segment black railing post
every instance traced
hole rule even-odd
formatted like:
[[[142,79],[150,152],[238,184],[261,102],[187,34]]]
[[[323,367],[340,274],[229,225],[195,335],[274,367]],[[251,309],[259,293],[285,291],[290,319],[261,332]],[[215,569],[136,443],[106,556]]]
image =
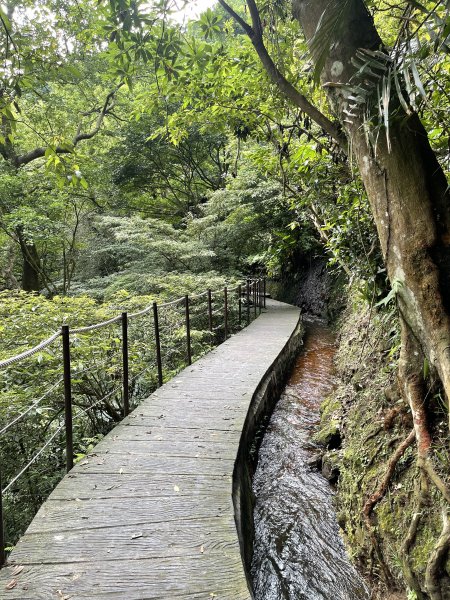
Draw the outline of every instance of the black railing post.
[[[128,317],[127,312],[122,312],[122,357],[123,367],[122,371],[123,387],[123,408],[124,418],[128,415],[130,411],[129,402],[129,366],[128,343]]]
[[[5,539],[4,523],[3,512],[2,487],[1,470],[0,473],[0,568],[4,565],[6,561],[5,544],[6,540]]]
[[[188,365],[192,365],[191,345],[190,324],[189,301],[189,297],[187,294],[185,297],[185,307],[186,329],[187,351],[187,357]]]
[[[239,327],[241,326],[242,318],[242,286],[243,285],[239,284],[238,289],[238,321]]]
[[[64,389],[65,411],[65,425],[66,447],[66,467],[68,473],[73,467],[73,431],[72,408],[71,377],[70,352],[70,340],[69,325],[62,325],[63,357],[63,369]]]
[[[257,283],[255,279],[253,282],[253,296],[254,314],[255,319],[257,315]]]
[[[250,281],[251,280],[247,279],[246,284],[246,294],[247,314],[247,325],[249,325],[250,321]]]
[[[228,291],[226,286],[224,289],[224,325],[225,341],[228,337]]]
[[[208,307],[208,313],[209,331],[212,332],[213,330],[213,325],[212,304],[212,294],[211,289],[208,289],[207,297]]]
[[[266,308],[266,279],[264,276],[263,283],[263,307]]]
[[[261,289],[262,291],[261,284],[261,279],[258,279],[258,300],[259,314],[261,314],[262,306],[262,296]]]
[[[159,324],[158,310],[157,303],[153,301],[153,311],[154,325],[155,335],[156,357],[157,361],[158,381],[158,387],[161,387],[163,384],[163,379],[162,364],[160,339]]]

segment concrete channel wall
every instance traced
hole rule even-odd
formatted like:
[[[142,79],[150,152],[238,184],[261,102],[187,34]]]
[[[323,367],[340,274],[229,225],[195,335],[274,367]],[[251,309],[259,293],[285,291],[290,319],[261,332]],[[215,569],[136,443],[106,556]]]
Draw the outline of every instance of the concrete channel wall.
[[[263,434],[263,429],[266,419],[272,412],[285,384],[303,341],[304,329],[299,312],[298,321],[285,345],[276,357],[257,388],[251,401],[241,438],[238,454],[233,475],[233,500],[235,511],[236,525],[248,584],[250,592],[253,598],[250,574],[250,568],[252,560],[254,535],[254,498],[252,488],[252,481],[257,459],[258,446]]]

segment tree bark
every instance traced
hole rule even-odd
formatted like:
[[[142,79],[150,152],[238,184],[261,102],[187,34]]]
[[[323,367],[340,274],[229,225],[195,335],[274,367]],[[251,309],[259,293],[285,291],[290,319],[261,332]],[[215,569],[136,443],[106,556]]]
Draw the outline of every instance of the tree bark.
[[[40,257],[36,245],[24,238],[21,228],[17,228],[17,234],[23,259],[22,284],[22,290],[30,292],[39,292],[41,288],[40,265]]]
[[[346,15],[346,20],[336,28],[336,37],[325,62],[322,80],[332,84],[327,86],[329,100],[345,130],[358,165],[374,217],[391,285],[396,286],[401,317],[423,353],[437,369],[448,399],[450,395],[450,196],[445,176],[429,143],[427,134],[417,115],[408,116],[398,107],[397,115],[391,121],[390,148],[384,130],[379,135],[375,146],[365,132],[365,123],[360,111],[349,119],[349,90],[341,84],[353,85],[351,79],[357,70],[352,61],[359,49],[378,50],[384,47],[363,0],[352,0],[351,10]],[[332,8],[333,0],[293,0],[293,14],[300,22],[312,51],[316,48],[311,42],[324,14]]]

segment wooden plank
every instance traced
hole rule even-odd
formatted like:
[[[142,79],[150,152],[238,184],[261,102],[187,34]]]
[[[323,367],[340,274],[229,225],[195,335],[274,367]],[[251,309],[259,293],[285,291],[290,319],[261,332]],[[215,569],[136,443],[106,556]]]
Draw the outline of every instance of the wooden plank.
[[[149,456],[138,454],[119,455],[102,453],[82,461],[75,466],[73,472],[108,473],[116,473],[118,480],[123,473],[153,473],[166,474],[171,477],[175,475],[188,475],[194,473],[199,473],[219,476],[231,473],[234,466],[234,459],[225,459],[220,457],[188,456],[174,456],[168,453],[164,456],[156,455]]]
[[[164,456],[170,453],[171,456],[187,457],[222,458],[230,460],[234,460],[237,453],[237,447],[229,441],[219,441],[207,442],[198,440],[194,441],[186,441],[176,437],[172,440],[164,439],[157,435],[148,435],[146,440],[133,440],[118,438],[111,443],[111,439],[104,440],[97,445],[95,449],[95,454],[87,455],[87,460],[92,456],[97,456],[103,453],[113,454],[134,455],[140,454],[158,456]]]
[[[31,559],[34,564],[54,564],[68,562],[79,562],[96,561],[99,557],[104,556],[111,560],[135,560],[141,558],[176,557],[199,553],[226,553],[233,549],[239,555],[239,545],[237,540],[233,515],[227,513],[221,518],[178,521],[175,528],[172,523],[147,523],[133,526],[125,525],[114,527],[61,531],[48,533],[26,534],[19,542],[14,553],[14,563],[27,565]]]
[[[246,411],[242,410],[230,410],[220,412],[216,411],[194,410],[188,412],[175,410],[171,410],[169,406],[157,410],[152,407],[149,407],[144,410],[137,410],[127,421],[124,425],[134,426],[132,425],[147,426],[158,425],[166,427],[181,427],[202,429],[225,430],[223,431],[237,430],[241,431],[246,415]]]
[[[200,474],[178,475],[174,479],[166,474],[142,473],[124,473],[118,478],[116,473],[93,473],[89,472],[83,473],[72,473],[64,479],[64,485],[58,485],[52,493],[50,499],[68,499],[121,498],[125,497],[130,499],[146,497],[165,496],[172,494],[176,485],[178,495],[195,497],[204,495],[206,488],[219,494],[232,496],[232,479],[229,473],[219,476]]]
[[[244,406],[244,402],[237,401],[233,404],[227,403],[222,400],[197,402],[194,400],[190,401],[174,399],[158,399],[158,402],[150,403],[138,408],[129,419],[129,423],[141,416],[153,416],[158,418],[170,416],[181,417],[184,421],[188,420],[195,423],[199,420],[204,421],[205,417],[210,421],[212,416],[219,418],[224,415],[234,416],[242,416]],[[248,408],[247,401],[244,408]]]
[[[91,499],[49,500],[41,507],[26,533],[56,532],[90,528],[123,525],[131,525],[136,526],[147,523],[160,523],[203,518],[211,519],[216,518],[220,519],[225,515],[233,513],[233,509],[231,497],[225,497],[221,494],[204,495],[193,497],[180,496],[174,489],[178,481],[174,478],[171,492],[166,495],[160,493],[150,497],[143,497],[132,503],[126,497],[110,499]]]
[[[176,399],[182,397],[186,399],[212,399],[217,398],[226,402],[234,401],[238,397],[246,397],[249,402],[254,390],[250,388],[244,389],[241,388],[232,390],[227,387],[221,387],[217,385],[207,388],[207,386],[187,388],[182,390],[180,386],[172,387],[161,390],[158,394],[151,397],[153,401],[158,398],[171,398]]]
[[[125,564],[119,560],[49,565],[29,565],[15,578],[18,583],[14,589],[8,592],[7,598],[13,600],[24,600],[24,593],[34,600],[60,600],[68,595],[71,600],[82,598],[96,599],[113,598],[124,600],[139,600],[163,597],[167,600],[177,593],[183,597],[190,594],[202,594],[205,599],[215,598],[210,594],[216,594],[216,598],[233,600],[250,598],[240,557],[233,548],[230,552],[203,554],[199,551],[187,557],[177,557],[176,561],[169,558],[127,560]],[[6,568],[3,575],[12,580],[12,568]]]
[[[244,589],[239,592],[232,583],[225,588],[220,588],[219,593],[215,594],[212,592],[171,592],[170,599],[196,600],[212,600],[215,598],[222,600],[251,600],[248,589]],[[152,592],[151,596],[140,590],[134,591],[126,595],[126,600],[167,600],[167,596],[164,591],[156,592]],[[97,591],[95,595],[95,600],[125,600],[121,592],[116,593],[109,591],[105,593]],[[22,596],[28,591],[21,591],[20,600],[62,600],[63,596],[58,593],[56,595],[32,596]],[[81,600],[94,598],[93,596],[85,595],[78,595],[74,598],[78,598]],[[6,598],[13,598],[9,594]],[[68,600],[75,600],[72,596]]]
[[[205,442],[212,442],[216,441],[223,442],[227,442],[238,445],[241,431],[238,432],[226,429],[211,429],[195,427],[165,427],[159,420],[155,425],[149,426],[139,426],[134,423],[132,428],[128,425],[119,425],[104,438],[112,441],[111,444],[119,438],[125,440],[127,439],[136,441],[145,439],[154,436],[162,440],[183,439],[189,442],[196,442],[197,440]]]

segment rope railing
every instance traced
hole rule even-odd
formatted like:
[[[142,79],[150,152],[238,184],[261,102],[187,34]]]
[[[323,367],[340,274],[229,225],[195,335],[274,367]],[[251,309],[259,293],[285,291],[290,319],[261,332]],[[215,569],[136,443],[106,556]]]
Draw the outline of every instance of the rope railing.
[[[119,315],[108,320],[95,324],[71,329],[71,334],[77,334],[90,332],[99,329],[103,328],[115,323],[120,322],[122,317]]]
[[[0,361],[0,369],[10,366],[10,365],[23,360],[35,354],[49,346],[57,339],[61,336],[61,332],[55,332],[51,336],[34,347],[17,355],[7,359]]]
[[[232,332],[244,326],[243,307],[246,311],[245,326],[251,322],[250,308],[253,304],[255,318],[265,305],[265,280],[249,279],[231,288],[225,287],[215,290],[210,289],[159,304],[155,302],[133,313],[124,312],[107,320],[90,325],[72,328],[67,324],[62,325],[61,329],[35,346],[17,355],[0,361],[0,370],[29,358],[61,339],[62,343],[62,376],[28,407],[0,429],[0,436],[5,434],[34,411],[63,384],[63,409],[59,403],[59,410],[64,412],[64,421],[27,463],[3,488],[0,475],[0,567],[6,562],[3,510],[4,494],[11,491],[20,478],[42,455],[59,434],[64,430],[66,470],[70,471],[74,464],[74,446],[73,423],[94,408],[104,404],[107,399],[115,396],[114,406],[118,406],[125,418],[130,413],[130,389],[135,390],[137,384],[145,373],[153,374],[145,385],[138,384],[145,392],[151,382],[159,388],[164,382],[164,371],[171,373],[174,369],[168,362],[180,357],[180,352],[185,352],[186,365],[190,365],[195,357],[209,350],[212,341],[218,342],[221,335],[226,340]],[[121,362],[112,362],[111,356],[105,361],[78,370],[75,365],[84,363],[75,352],[84,338],[77,335],[90,333],[116,324],[120,325],[121,335],[116,337],[116,342],[121,348]],[[110,386],[120,377],[120,385],[114,385],[113,389],[89,404],[80,406],[73,398],[80,394],[89,398],[91,394],[82,388],[88,381],[85,376],[101,370],[104,378],[108,366],[112,367],[108,372]],[[134,374],[130,370],[130,349],[129,322],[146,315],[153,317],[144,326],[152,328],[151,340],[146,329],[138,328],[131,340],[141,359],[147,359],[150,350],[154,360],[147,360],[146,366]],[[181,339],[179,332],[184,328],[184,348],[165,348],[166,340],[175,335],[176,341]],[[191,322],[195,322],[195,327],[191,330]],[[208,333],[208,341],[203,337]],[[192,339],[192,331],[196,332]],[[204,322],[198,322],[203,317]]]

